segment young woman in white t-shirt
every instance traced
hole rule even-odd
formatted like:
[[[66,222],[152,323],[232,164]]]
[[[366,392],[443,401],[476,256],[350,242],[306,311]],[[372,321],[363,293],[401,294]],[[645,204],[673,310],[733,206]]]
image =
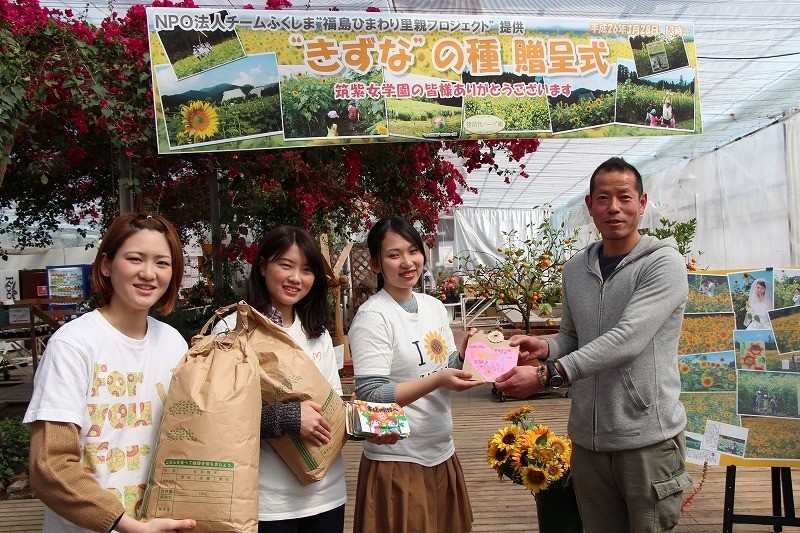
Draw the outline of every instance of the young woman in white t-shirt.
[[[312,358],[335,392],[343,394],[331,337],[325,327],[328,321],[327,285],[322,254],[313,238],[305,231],[297,227],[282,226],[271,230],[264,235],[248,279],[246,301],[281,328]],[[320,481],[304,486],[270,445],[265,442],[261,446],[259,470],[259,533],[293,533],[342,532],[344,527],[344,508],[346,500],[345,465],[341,454]],[[317,446],[327,443],[332,436],[330,424],[322,416],[322,406],[312,400],[266,404],[262,408],[261,439],[277,438],[292,431]],[[234,328],[236,319],[234,312],[218,323],[212,331],[218,333]]]
[[[92,270],[92,288],[103,306],[64,325],[51,336],[34,380],[34,393],[23,421],[31,426],[30,485],[46,506],[43,530],[49,533],[69,533],[89,531],[160,532],[192,529],[196,520],[155,519],[145,522],[138,520],[165,399],[173,370],[187,350],[187,343],[175,329],[148,316],[152,307],[166,315],[174,308],[183,273],[183,251],[179,236],[171,224],[160,215],[128,214],[118,216],[102,238]]]
[[[390,446],[377,446],[365,441],[359,470],[354,522],[354,533],[422,531],[429,533],[458,533],[471,531],[472,513],[463,473],[453,443],[450,404],[450,391],[463,391],[481,383],[469,380],[471,373],[462,370],[464,352],[468,337],[464,338],[460,351],[456,348],[446,309],[440,301],[430,296],[411,291],[422,275],[426,257],[421,237],[413,226],[400,217],[379,220],[369,232],[367,240],[371,258],[371,267],[377,273],[379,291],[360,306],[348,334],[353,360],[357,396],[368,401],[395,402],[403,406],[408,417],[410,436]]]

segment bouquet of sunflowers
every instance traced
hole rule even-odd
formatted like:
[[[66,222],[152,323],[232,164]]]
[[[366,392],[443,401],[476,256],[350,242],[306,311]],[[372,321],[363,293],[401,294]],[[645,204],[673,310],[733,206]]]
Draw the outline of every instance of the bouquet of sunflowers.
[[[523,485],[534,494],[551,487],[562,487],[569,481],[569,466],[572,449],[571,439],[567,435],[561,436],[555,435],[548,426],[537,423],[531,414],[534,409],[530,406],[523,406],[507,414],[503,419],[511,424],[497,430],[488,441],[487,462],[498,474],[498,478],[507,477],[516,484]]]

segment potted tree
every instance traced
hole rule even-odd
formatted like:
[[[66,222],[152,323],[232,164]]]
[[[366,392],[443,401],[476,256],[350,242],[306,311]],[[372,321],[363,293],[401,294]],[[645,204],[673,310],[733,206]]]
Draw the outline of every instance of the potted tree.
[[[528,234],[533,236],[523,239],[517,236],[517,230],[503,232],[503,243],[498,249],[499,256],[468,251],[459,255],[453,260],[458,272],[465,278],[467,286],[471,286],[476,294],[493,299],[496,307],[513,309],[519,312],[522,327],[528,335],[531,329],[530,317],[535,313],[544,318],[552,317],[555,307],[561,302],[561,294],[563,265],[577,250],[577,231],[567,232],[563,225],[556,227],[551,224],[551,209],[546,205],[544,219],[538,226],[528,224]]]

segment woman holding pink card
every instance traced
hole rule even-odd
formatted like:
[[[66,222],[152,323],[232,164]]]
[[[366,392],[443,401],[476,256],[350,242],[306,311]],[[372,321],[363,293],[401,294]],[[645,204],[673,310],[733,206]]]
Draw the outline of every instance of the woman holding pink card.
[[[405,531],[448,532],[458,533],[471,531],[472,513],[464,479],[451,434],[450,391],[462,391],[483,383],[478,380],[470,380],[472,374],[461,369],[468,336],[462,341],[461,352],[456,349],[446,310],[440,301],[428,295],[411,291],[422,274],[425,261],[424,246],[418,231],[402,218],[393,217],[379,220],[370,231],[367,239],[373,271],[377,272],[379,292],[361,305],[348,334],[353,361],[357,397],[368,401],[401,404],[408,418],[410,437],[390,446],[378,446],[365,441],[359,470],[354,522],[354,533],[378,531],[393,532]]]

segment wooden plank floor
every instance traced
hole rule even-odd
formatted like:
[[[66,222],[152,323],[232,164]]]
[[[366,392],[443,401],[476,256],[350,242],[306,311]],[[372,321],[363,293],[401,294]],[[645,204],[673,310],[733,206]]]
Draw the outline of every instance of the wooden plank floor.
[[[505,481],[498,481],[493,470],[486,465],[485,458],[486,441],[502,423],[502,417],[511,410],[525,404],[517,399],[499,403],[486,385],[454,396],[453,402],[454,422],[454,436],[460,460],[464,469],[475,517],[473,528],[474,532],[538,532],[534,499],[524,488]],[[703,488],[682,518],[677,533],[698,533],[721,532],[722,526],[725,474],[725,467],[711,467]],[[770,468],[738,467],[735,512],[740,513],[766,515],[771,514]],[[0,532],[17,533],[41,531],[42,521],[42,505],[38,500],[0,501]],[[565,433],[569,399],[551,396],[543,396],[526,401],[534,406],[537,419],[549,425],[558,433]],[[348,502],[346,517],[345,531],[351,531],[357,469],[360,456],[360,445],[351,442],[346,446]],[[733,527],[736,533],[773,531],[770,526],[737,524]],[[800,473],[794,468],[793,477],[796,497],[800,499]],[[689,465],[689,470],[696,482],[700,479],[700,466]],[[800,528],[784,527],[784,531],[800,531]]]

